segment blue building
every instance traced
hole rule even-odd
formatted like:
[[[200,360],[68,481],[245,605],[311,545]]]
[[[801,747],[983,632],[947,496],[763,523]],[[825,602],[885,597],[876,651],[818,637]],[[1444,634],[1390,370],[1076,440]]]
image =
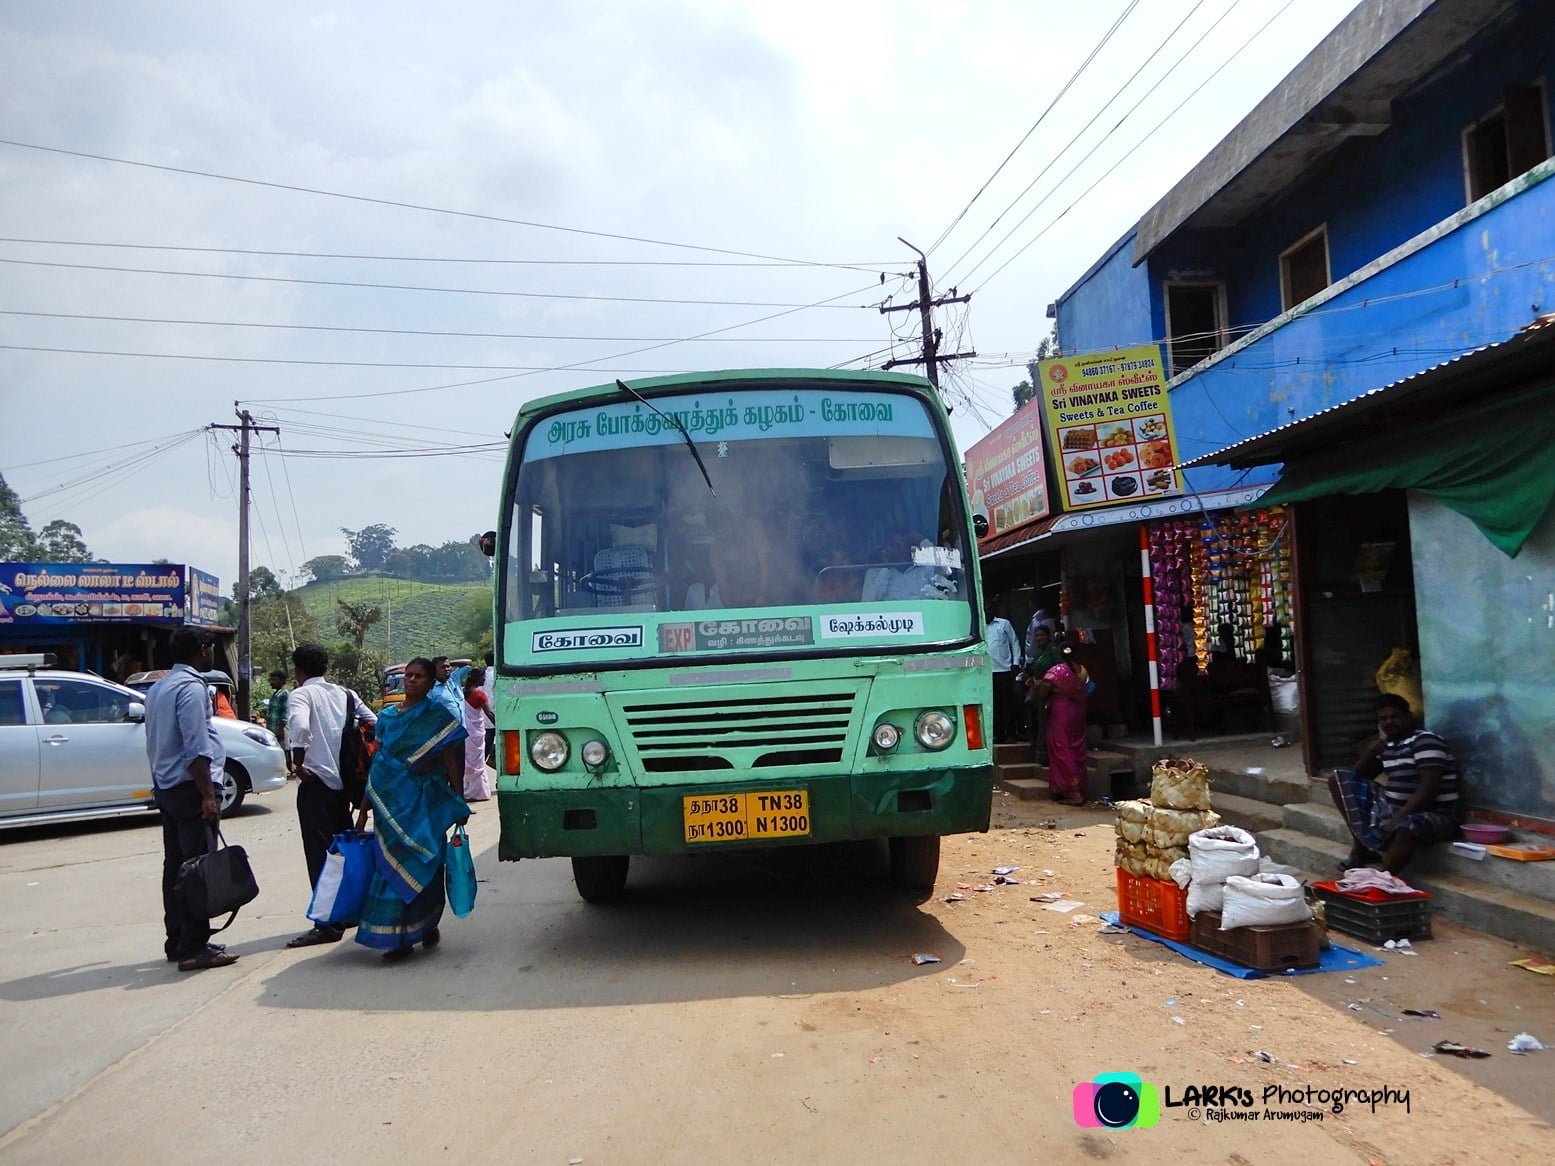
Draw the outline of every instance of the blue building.
[[[1370,728],[1377,667],[1399,648],[1418,658],[1426,715],[1463,753],[1477,810],[1532,825],[1555,824],[1555,515],[1555,221],[1555,159],[1551,158],[1551,88],[1555,81],[1555,4],[1530,0],[1366,0],[1054,305],[1066,353],[1160,342],[1171,378],[1170,397],[1190,502],[1205,512],[1258,499],[1290,503],[1295,634],[1304,744],[1310,769],[1346,763]]]

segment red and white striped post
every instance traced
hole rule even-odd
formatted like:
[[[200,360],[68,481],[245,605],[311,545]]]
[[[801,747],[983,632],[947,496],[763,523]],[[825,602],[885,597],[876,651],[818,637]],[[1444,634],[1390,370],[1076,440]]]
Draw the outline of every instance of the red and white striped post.
[[[1158,747],[1163,744],[1163,722],[1162,717],[1158,641],[1156,625],[1152,567],[1148,531],[1142,522],[1139,527],[1139,537],[1147,653],[1150,687],[1150,706],[1153,725],[1153,744]]]

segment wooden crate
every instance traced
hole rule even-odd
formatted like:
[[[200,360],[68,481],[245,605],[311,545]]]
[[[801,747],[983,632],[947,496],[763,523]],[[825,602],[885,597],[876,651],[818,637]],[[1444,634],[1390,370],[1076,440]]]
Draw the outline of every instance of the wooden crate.
[[[1220,930],[1221,913],[1204,911],[1191,921],[1190,943],[1195,947],[1230,961],[1265,972],[1315,968],[1320,964],[1320,929],[1315,922],[1266,927],[1243,927],[1225,931]]]

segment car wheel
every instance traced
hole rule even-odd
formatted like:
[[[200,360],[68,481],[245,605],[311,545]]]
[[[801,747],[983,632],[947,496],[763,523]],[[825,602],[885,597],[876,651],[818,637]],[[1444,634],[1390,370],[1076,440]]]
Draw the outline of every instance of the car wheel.
[[[225,766],[220,786],[217,791],[217,797],[220,816],[224,818],[233,814],[241,807],[248,791],[250,782],[248,775],[241,765],[228,761]]]
[[[936,835],[895,837],[890,839],[890,861],[892,881],[898,886],[918,892],[931,892],[937,877],[940,859],[940,837]]]
[[[618,898],[624,890],[629,867],[629,855],[613,856],[593,856],[575,857],[571,860],[575,884],[581,897],[588,903],[605,903]]]

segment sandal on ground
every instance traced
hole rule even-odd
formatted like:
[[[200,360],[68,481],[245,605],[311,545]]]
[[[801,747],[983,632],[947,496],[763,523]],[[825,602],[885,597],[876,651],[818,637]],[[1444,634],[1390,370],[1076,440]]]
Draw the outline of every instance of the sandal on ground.
[[[441,940],[440,930],[437,928],[432,928],[426,935],[422,941],[423,948],[427,950],[437,947]]]
[[[289,949],[340,942],[343,932],[332,927],[315,926],[309,931],[290,940],[285,946]]]
[[[212,943],[207,943],[205,950],[208,951],[225,952],[227,949],[225,945]],[[181,957],[169,953],[166,957],[166,961],[170,963],[179,963]]]
[[[393,964],[401,962],[411,955],[413,949],[410,944],[383,952],[381,958],[384,963]]]
[[[213,950],[208,948],[194,956],[183,959],[178,962],[178,969],[182,972],[205,970],[229,966],[238,960],[239,956],[223,950]]]

